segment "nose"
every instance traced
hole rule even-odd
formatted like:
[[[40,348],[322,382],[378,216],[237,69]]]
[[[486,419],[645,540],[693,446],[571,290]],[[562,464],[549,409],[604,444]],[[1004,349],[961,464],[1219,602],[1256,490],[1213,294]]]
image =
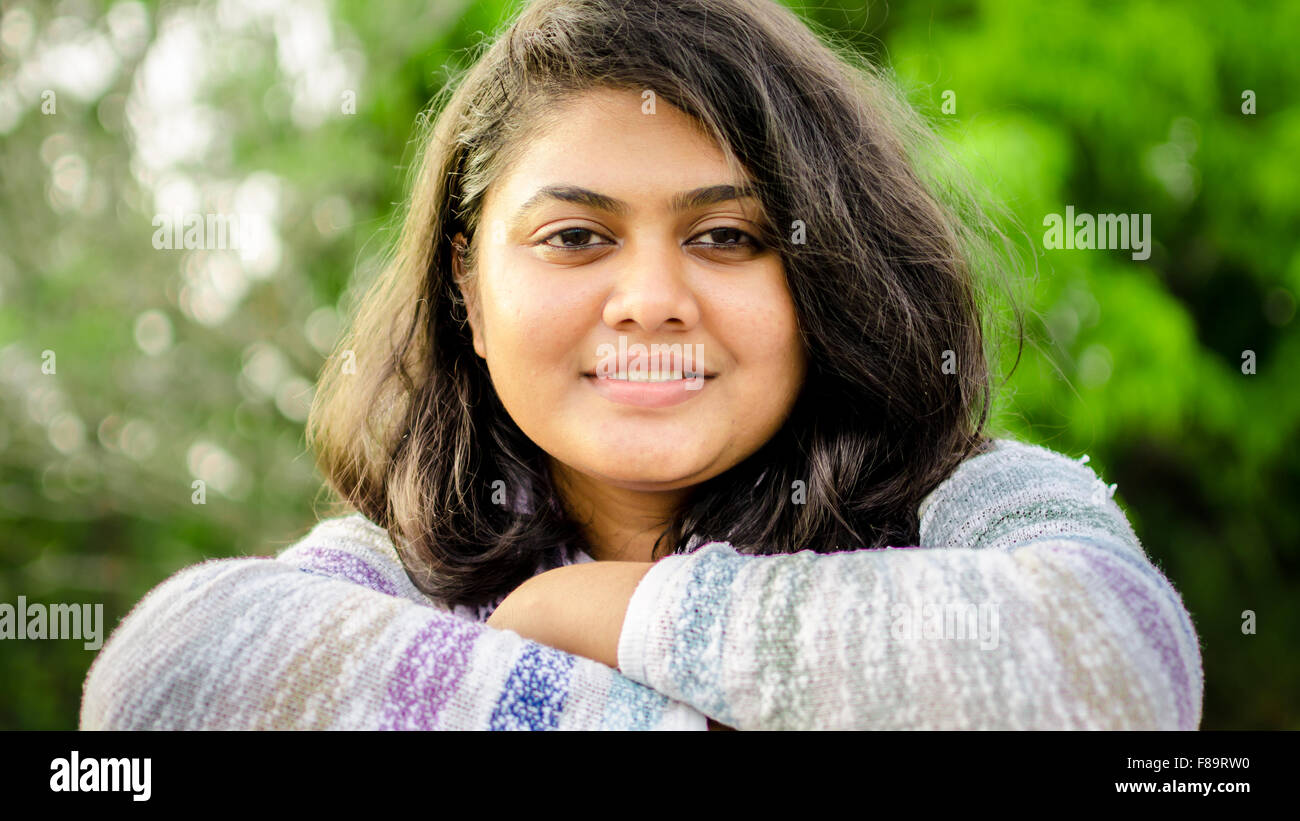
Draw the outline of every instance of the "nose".
[[[621,257],[612,291],[604,305],[603,320],[613,330],[626,331],[636,324],[646,333],[653,333],[662,329],[689,330],[699,322],[701,310],[688,280],[683,250],[672,240],[629,240]]]

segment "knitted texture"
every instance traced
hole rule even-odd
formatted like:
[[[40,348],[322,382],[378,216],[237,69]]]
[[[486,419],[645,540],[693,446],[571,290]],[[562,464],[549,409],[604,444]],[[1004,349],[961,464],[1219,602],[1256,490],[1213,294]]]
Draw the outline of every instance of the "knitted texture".
[[[968,459],[920,506],[920,549],[887,549],[821,554],[809,550],[778,556],[743,556],[726,543],[711,541],[689,555],[665,557],[652,568],[634,592],[617,651],[623,673],[736,729],[1197,729],[1202,714],[1203,674],[1199,641],[1178,593],[1146,555],[1110,492],[1087,466],[1043,448],[1002,440],[991,451]]]
[[[179,572],[150,592],[115,629],[88,672],[79,725],[84,729],[706,729],[705,715],[738,729],[1013,728],[1195,729],[1200,723],[1203,680],[1199,642],[1179,595],[1146,555],[1121,512],[1090,468],[1045,449],[1000,439],[993,450],[967,460],[921,504],[919,548],[748,556],[719,541],[659,560],[639,584],[630,602],[618,648],[619,671],[483,624],[496,606],[448,608],[413,587],[386,532],[358,515],[327,520],[275,558],[213,559]],[[592,560],[579,551],[564,563]]]
[[[705,716],[602,665],[482,624],[494,608],[449,608],[423,595],[409,580],[386,532],[358,515],[322,521],[306,537],[274,558],[217,558],[181,571],[151,591],[117,627],[90,669],[84,686],[80,725],[84,729],[706,729]]]

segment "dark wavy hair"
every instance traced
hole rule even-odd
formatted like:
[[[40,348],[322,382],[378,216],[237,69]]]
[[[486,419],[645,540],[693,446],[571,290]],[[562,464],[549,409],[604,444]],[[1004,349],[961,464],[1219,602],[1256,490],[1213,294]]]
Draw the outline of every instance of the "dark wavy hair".
[[[917,543],[918,504],[965,459],[985,446],[992,391],[978,271],[1004,268],[995,249],[1007,238],[977,201],[935,131],[909,106],[887,73],[821,34],[774,0],[535,0],[431,104],[399,241],[322,374],[307,429],[323,475],[342,501],[389,531],[412,580],[423,592],[447,603],[477,605],[499,600],[565,549],[586,545],[555,488],[545,453],[520,430],[501,404],[484,361],[475,355],[454,275],[452,238],[459,232],[471,239],[463,257],[471,272],[484,193],[540,131],[558,102],[595,88],[649,91],[692,117],[750,179],[773,225],[793,227],[767,236],[782,256],[809,362],[805,384],[782,428],[756,452],[729,470],[695,487],[656,541],[655,558],[718,538],[749,554],[836,551]],[[494,504],[496,479],[525,504]]]

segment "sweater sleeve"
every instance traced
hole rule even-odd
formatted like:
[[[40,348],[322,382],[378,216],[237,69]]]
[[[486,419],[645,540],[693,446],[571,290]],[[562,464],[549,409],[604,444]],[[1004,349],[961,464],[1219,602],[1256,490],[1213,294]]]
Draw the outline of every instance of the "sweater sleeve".
[[[383,532],[359,516],[323,522],[306,539],[274,558],[214,559],[182,570],[149,592],[117,627],[91,666],[83,688],[80,729],[430,729],[453,730],[524,729],[706,729],[705,716],[602,665],[525,639],[514,632],[494,629],[425,598],[409,581]]]
[[[1180,595],[1149,559],[1106,486],[1082,463],[1040,447],[1000,440],[994,449],[967,460],[921,504],[919,547],[752,557],[720,541],[659,560],[636,588],[627,611],[618,649],[619,667],[626,675],[737,729],[1197,729],[1202,713],[1203,675],[1199,642]]]

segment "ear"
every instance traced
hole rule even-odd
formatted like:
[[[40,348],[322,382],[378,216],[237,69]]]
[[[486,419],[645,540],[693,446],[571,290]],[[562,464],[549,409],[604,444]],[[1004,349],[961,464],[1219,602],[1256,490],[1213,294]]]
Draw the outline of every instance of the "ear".
[[[456,286],[465,304],[468,320],[471,328],[474,350],[481,358],[486,358],[481,315],[477,291],[477,283],[470,281],[463,257],[468,245],[463,233],[457,233],[452,241],[452,254],[453,270]]]

